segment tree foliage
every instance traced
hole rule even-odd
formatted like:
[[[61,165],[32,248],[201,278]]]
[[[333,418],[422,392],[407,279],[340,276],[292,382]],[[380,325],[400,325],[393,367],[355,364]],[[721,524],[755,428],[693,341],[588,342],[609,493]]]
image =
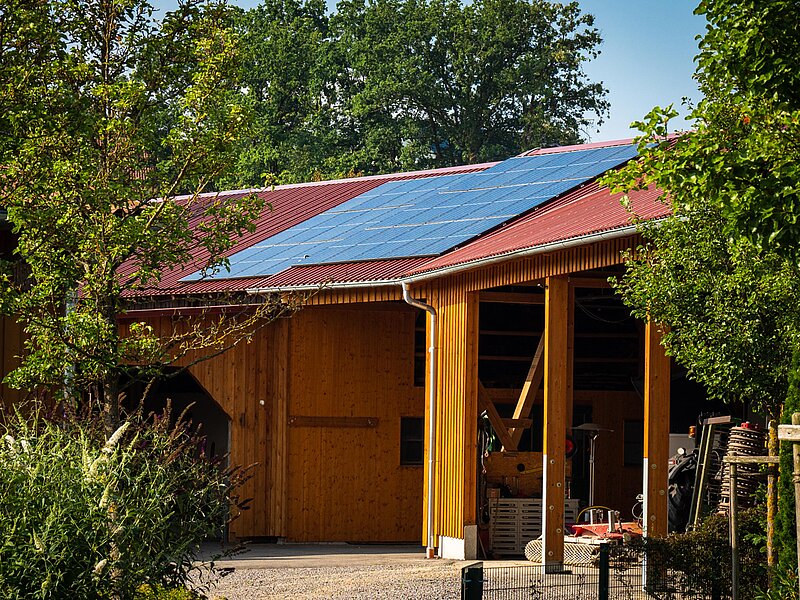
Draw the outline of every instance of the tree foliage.
[[[229,8],[211,1],[189,0],[159,21],[147,0],[8,0],[0,10],[0,202],[18,235],[17,259],[29,268],[29,277],[12,281],[7,269],[0,307],[19,315],[29,337],[25,360],[9,379],[17,387],[49,386],[58,393],[68,376],[75,391],[88,392],[106,410],[110,429],[118,422],[119,382],[146,368],[172,360],[175,354],[150,327],[138,323],[123,337],[116,317],[125,310],[127,294],[149,290],[167,269],[186,263],[201,249],[207,269],[224,265],[224,255],[237,234],[249,228],[262,204],[255,195],[236,200],[198,196],[228,167],[237,136],[248,126],[248,111],[242,106],[238,73],[238,45]],[[191,343],[182,337],[183,352]]]
[[[795,492],[793,480],[794,469],[792,443],[782,442],[780,452],[780,473],[778,481],[779,508],[775,526],[776,546],[778,550],[777,565],[778,583],[783,593],[780,598],[797,598],[797,528],[795,506]],[[781,417],[781,423],[792,424],[792,414],[800,411],[800,351],[795,351],[789,381],[788,392]]]
[[[257,7],[241,14],[237,21],[242,43],[241,76],[246,91],[245,100],[255,114],[252,135],[241,145],[231,185],[263,185],[266,179],[274,178],[282,182],[308,181],[325,169],[321,160],[338,150],[331,122],[328,56],[331,52],[325,3],[320,0],[266,0]]]
[[[675,137],[669,129],[669,121],[678,114],[671,108],[655,108],[640,122],[634,123],[643,133],[639,146],[641,160],[630,163],[607,180],[617,189],[630,190],[656,187],[664,191],[675,212],[660,229],[647,225],[642,230],[651,241],[639,259],[633,260],[620,290],[641,316],[648,314],[673,328],[665,341],[669,350],[714,396],[751,402],[776,417],[786,393],[787,378],[800,322],[797,307],[798,209],[798,149],[798,63],[800,46],[790,16],[796,9],[797,2],[710,0],[701,2],[696,11],[708,19],[707,31],[701,40],[695,76],[705,97],[690,111],[695,130]]]
[[[537,0],[482,0],[466,4],[451,0],[343,0],[328,20],[320,0],[269,0],[245,14],[241,22],[247,49],[243,72],[259,124],[240,154],[241,185],[263,184],[262,175],[271,175],[283,182],[358,173],[365,174],[461,164],[504,158],[528,148],[578,142],[592,124],[601,122],[609,109],[602,84],[589,81],[582,65],[597,55],[601,40],[590,15],[582,14],[577,3],[563,5]]]
[[[701,41],[695,77],[705,98],[690,112],[695,124],[692,134],[669,140],[664,137],[674,110],[657,108],[642,122],[636,123],[653,145],[643,148],[643,158],[628,181],[642,186],[652,184],[668,190],[677,203],[712,204],[719,208],[725,220],[727,235],[749,237],[758,247],[772,249],[796,262],[800,256],[800,43],[794,24],[798,3],[793,0],[703,0],[695,11],[708,19],[707,30]]]
[[[615,288],[639,319],[649,319],[670,326],[664,337],[664,345],[677,362],[687,367],[689,376],[704,385],[711,397],[730,402],[743,402],[753,408],[777,416],[784,397],[800,311],[796,299],[800,293],[800,284],[791,265],[777,254],[760,251],[746,239],[730,239],[724,233],[724,225],[718,209],[711,206],[684,206],[675,206],[675,214],[660,223],[642,223],[640,227],[648,242],[627,255],[627,272]]]

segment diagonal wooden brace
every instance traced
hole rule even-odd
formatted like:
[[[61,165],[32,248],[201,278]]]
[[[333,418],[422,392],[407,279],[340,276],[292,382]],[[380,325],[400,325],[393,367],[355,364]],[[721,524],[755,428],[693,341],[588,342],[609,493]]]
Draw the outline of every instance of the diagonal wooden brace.
[[[505,451],[517,451],[517,443],[514,443],[502,419],[496,409],[486,390],[480,380],[478,383],[478,400],[480,408],[486,411],[492,426],[500,440]]]
[[[513,414],[513,419],[528,419],[535,401],[536,394],[542,382],[544,374],[544,334],[540,339]],[[516,449],[521,439],[524,429],[523,427],[516,427],[508,430],[512,442],[512,446]]]

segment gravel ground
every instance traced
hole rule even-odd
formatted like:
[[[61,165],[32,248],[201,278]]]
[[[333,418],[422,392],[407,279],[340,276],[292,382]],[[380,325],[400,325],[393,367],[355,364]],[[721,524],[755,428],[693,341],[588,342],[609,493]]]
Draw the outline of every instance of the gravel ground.
[[[447,560],[421,561],[406,561],[399,565],[330,566],[311,568],[238,568],[223,578],[209,594],[210,598],[233,600],[279,599],[320,599],[341,600],[358,598],[373,599],[404,599],[435,600],[456,599],[460,597],[460,571],[462,563]]]

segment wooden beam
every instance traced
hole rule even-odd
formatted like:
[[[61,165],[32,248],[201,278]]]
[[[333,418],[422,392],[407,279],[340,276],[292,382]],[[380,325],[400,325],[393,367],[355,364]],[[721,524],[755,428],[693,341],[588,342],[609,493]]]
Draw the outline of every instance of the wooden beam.
[[[499,438],[504,449],[508,451],[516,451],[517,446],[513,441],[502,419],[496,409],[485,388],[482,383],[478,380],[478,403],[480,408],[486,411],[491,424]]]
[[[479,298],[481,302],[517,304],[544,305],[544,294],[528,293],[502,292],[490,292],[482,291]]]
[[[379,419],[376,417],[349,417],[327,416],[290,416],[288,420],[289,425],[293,427],[321,427],[344,428],[372,428],[378,426]]]
[[[572,277],[570,279],[570,285],[574,288],[606,289],[611,288],[606,278],[573,277]]]
[[[523,386],[516,406],[512,418],[515,419],[525,419],[529,418],[535,400],[536,394],[541,384],[544,374],[544,341],[545,337],[543,334],[540,339]],[[524,431],[523,427],[517,427],[509,431],[515,449],[518,445]]]
[[[645,326],[644,435],[643,483],[644,503],[644,516],[643,529],[645,536],[656,537],[666,536],[668,532],[667,506],[670,406],[670,359],[666,355],[661,344],[661,326],[648,321]]]
[[[567,276],[553,276],[546,279],[544,366],[544,385],[543,488],[542,521],[543,529],[542,562],[545,566],[545,571],[557,571],[562,568],[564,556],[565,447],[567,387],[568,288],[569,282]]]
[[[502,421],[504,425],[508,428],[530,428],[533,422],[532,419],[527,418],[517,419],[513,419],[503,418]]]

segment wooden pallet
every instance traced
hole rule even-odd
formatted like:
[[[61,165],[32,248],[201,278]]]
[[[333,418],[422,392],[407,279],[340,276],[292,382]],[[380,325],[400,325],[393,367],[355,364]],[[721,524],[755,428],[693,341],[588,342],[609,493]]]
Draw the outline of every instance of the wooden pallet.
[[[528,542],[539,537],[542,533],[542,499],[490,498],[489,502],[491,551],[499,555],[523,555]],[[579,509],[579,499],[566,499],[565,504],[565,521],[569,523],[575,522]]]

